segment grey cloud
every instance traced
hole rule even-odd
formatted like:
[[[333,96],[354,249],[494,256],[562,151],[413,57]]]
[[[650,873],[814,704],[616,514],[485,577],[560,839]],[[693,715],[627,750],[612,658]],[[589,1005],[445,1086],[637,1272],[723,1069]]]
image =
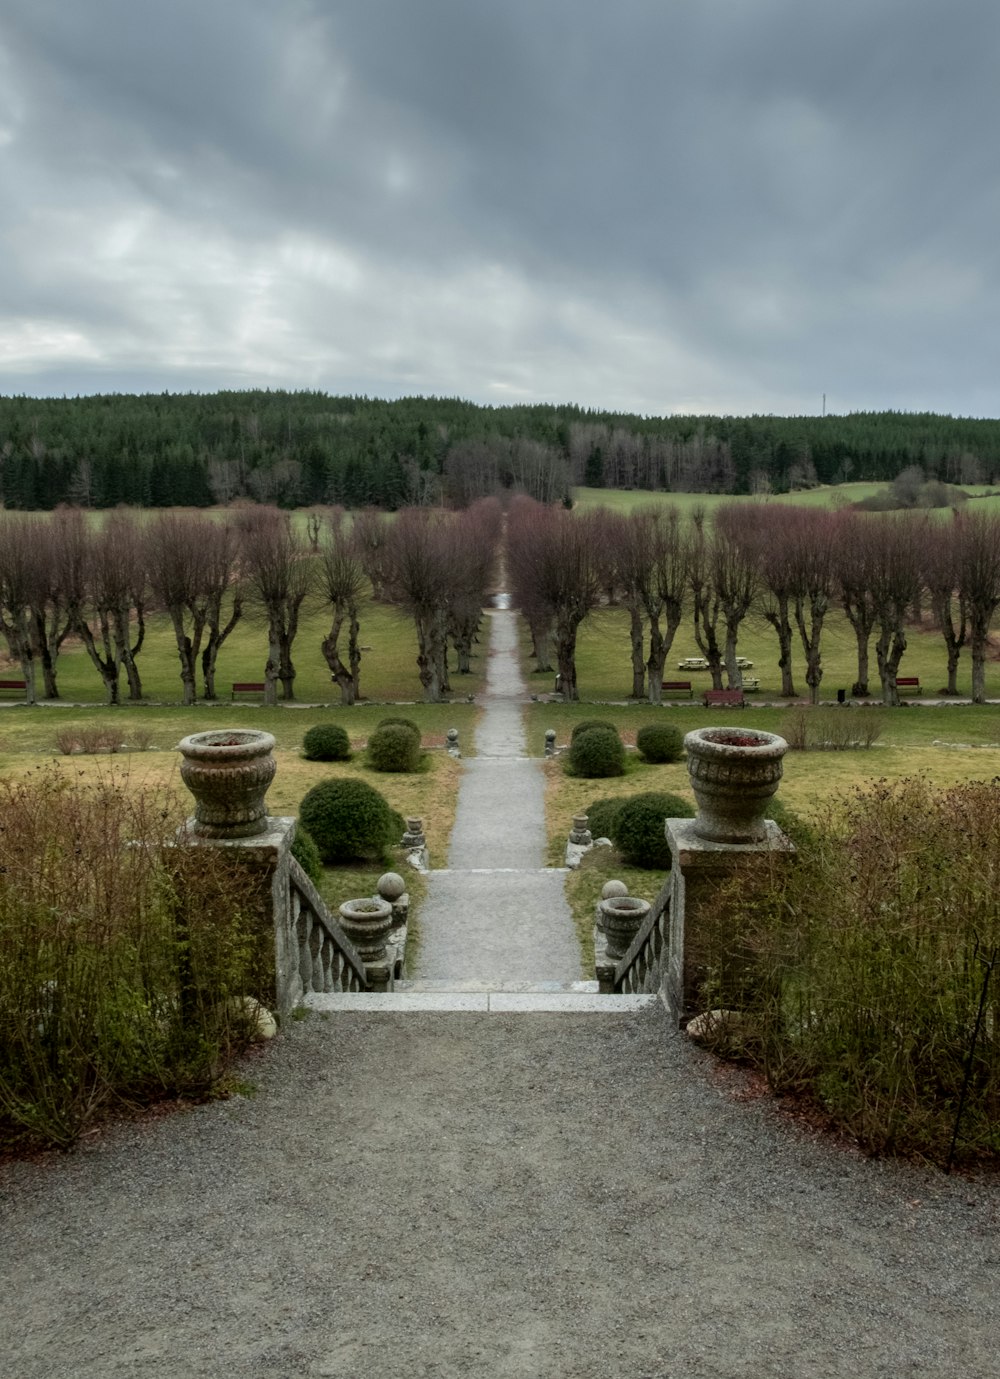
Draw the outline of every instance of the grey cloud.
[[[520,387],[533,396],[650,410],[703,402],[720,410],[814,408],[823,389],[850,405],[997,411],[992,376],[998,284],[997,58],[1000,10],[983,0],[943,6],[936,0],[844,0],[826,7],[785,0],[619,0],[506,0],[503,6],[454,1],[176,0],[169,7],[129,0],[7,0],[0,32],[10,83],[0,110],[0,171],[9,194],[0,205],[0,300],[12,339],[44,340],[19,357],[12,346],[0,356],[0,387],[97,386],[95,378],[191,379],[183,387],[261,381],[374,392],[455,391],[493,401]],[[63,331],[57,360],[44,332]]]

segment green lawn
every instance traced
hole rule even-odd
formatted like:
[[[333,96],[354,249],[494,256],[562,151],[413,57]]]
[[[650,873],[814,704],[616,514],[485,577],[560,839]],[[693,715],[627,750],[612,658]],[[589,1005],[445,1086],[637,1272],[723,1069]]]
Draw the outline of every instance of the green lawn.
[[[846,507],[888,489],[888,483],[870,482],[856,482],[782,494],[761,496],[750,500],[746,495],[674,493],[644,490],[618,490],[577,487],[572,490],[574,511],[582,511],[603,506],[625,514],[640,508],[663,504],[675,505],[685,514],[698,506],[710,512],[720,505],[749,501],[831,508]],[[1000,495],[990,486],[965,486],[965,492],[976,501],[976,508],[1000,509]],[[946,516],[950,509],[945,508],[934,511]]]

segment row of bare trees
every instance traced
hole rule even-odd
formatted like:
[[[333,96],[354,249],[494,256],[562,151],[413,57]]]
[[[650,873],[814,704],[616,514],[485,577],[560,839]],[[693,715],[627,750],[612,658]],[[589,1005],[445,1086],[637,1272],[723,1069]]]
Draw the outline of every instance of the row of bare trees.
[[[315,515],[302,537],[285,512],[262,506],[243,505],[216,519],[196,512],[170,511],[145,517],[131,510],[114,510],[99,525],[75,508],[40,517],[0,513],[0,627],[12,661],[20,665],[28,702],[59,698],[57,660],[67,637],[78,637],[103,683],[107,703],[121,702],[123,677],[130,701],[144,698],[139,658],[151,612],[166,615],[173,630],[185,705],[197,701],[200,675],[203,698],[215,699],[219,651],[246,614],[266,625],[265,703],[293,699],[296,671],[292,653],[304,608],[325,607],[331,619],[320,648],[344,704],[356,702],[361,677],[360,611],[368,594],[396,602],[413,616],[419,641],[418,671],[427,699],[439,699],[449,689],[448,647],[454,648],[457,672],[468,671],[501,526],[500,504],[486,500],[456,514],[417,509],[405,511],[392,523],[376,512],[362,512],[349,524],[337,507]]]
[[[869,652],[873,638],[882,697],[887,705],[899,704],[897,677],[911,622],[921,617],[926,600],[947,648],[947,692],[956,693],[960,652],[970,647],[973,702],[983,703],[990,628],[1000,602],[1000,516],[958,510],[946,521],[916,512],[881,516],[739,502],[719,507],[712,522],[697,508],[688,520],[666,505],[625,516],[601,509],[577,518],[522,498],[511,503],[508,539],[512,591],[530,626],[538,670],[551,669],[554,650],[564,699],[578,698],[575,657],[577,631],[584,618],[601,604],[620,604],[630,617],[632,696],[659,703],[666,662],[680,627],[689,619],[697,646],[708,663],[714,688],[741,686],[742,678],[737,652],[740,629],[748,618],[762,618],[776,633],[782,696],[797,696],[792,655],[799,644],[808,694],[817,703],[823,674],[822,637],[829,611],[841,608],[857,637],[857,674],[852,694],[869,694]]]

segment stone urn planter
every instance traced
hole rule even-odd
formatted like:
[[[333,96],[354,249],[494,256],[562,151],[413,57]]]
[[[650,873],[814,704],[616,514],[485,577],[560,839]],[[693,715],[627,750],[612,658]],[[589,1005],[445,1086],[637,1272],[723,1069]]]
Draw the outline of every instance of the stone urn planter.
[[[639,898],[626,895],[616,895],[601,900],[599,904],[601,923],[606,939],[606,956],[616,962],[623,958],[650,910],[650,903]]]
[[[393,924],[392,906],[388,901],[380,897],[349,900],[340,905],[338,912],[341,926],[365,965],[384,962],[386,943]]]
[[[707,841],[728,844],[749,844],[762,842],[767,835],[764,821],[768,805],[780,782],[787,743],[781,736],[755,729],[720,727],[698,729],[686,734],[684,741],[691,784],[699,809],[692,826],[695,835]]]
[[[268,732],[240,729],[199,732],[184,738],[177,746],[182,755],[181,777],[195,798],[194,833],[211,838],[240,838],[254,836],[267,830],[265,795],[277,769],[273,754],[276,739]]]

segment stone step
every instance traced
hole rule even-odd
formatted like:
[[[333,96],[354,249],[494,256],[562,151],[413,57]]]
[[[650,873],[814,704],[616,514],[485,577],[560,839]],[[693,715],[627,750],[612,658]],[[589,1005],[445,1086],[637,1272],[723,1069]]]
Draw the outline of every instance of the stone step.
[[[485,981],[422,981],[401,984],[392,992],[310,994],[304,998],[303,1005],[310,1010],[328,1013],[398,1013],[461,1012],[511,1014],[555,1013],[621,1015],[655,1006],[659,999],[657,995],[599,995],[596,982],[526,982],[492,983]]]

